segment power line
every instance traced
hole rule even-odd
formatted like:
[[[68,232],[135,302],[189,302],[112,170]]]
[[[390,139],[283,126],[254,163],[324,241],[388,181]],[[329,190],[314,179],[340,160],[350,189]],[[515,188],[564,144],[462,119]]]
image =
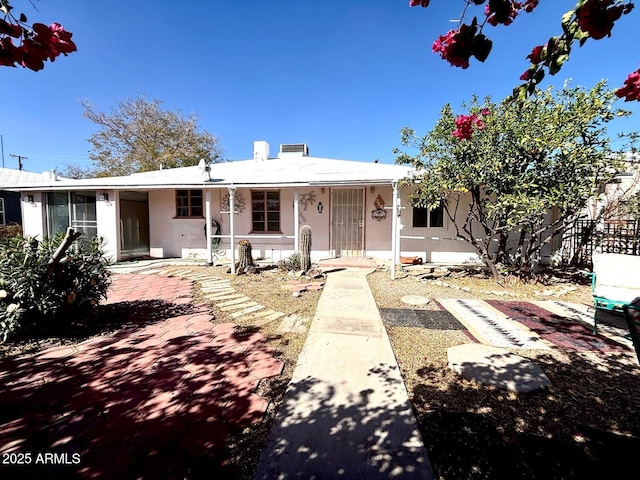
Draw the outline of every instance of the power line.
[[[28,157],[20,155],[10,154],[10,156],[18,159],[18,169],[21,170],[23,169],[23,165],[22,161],[23,159],[27,159]]]

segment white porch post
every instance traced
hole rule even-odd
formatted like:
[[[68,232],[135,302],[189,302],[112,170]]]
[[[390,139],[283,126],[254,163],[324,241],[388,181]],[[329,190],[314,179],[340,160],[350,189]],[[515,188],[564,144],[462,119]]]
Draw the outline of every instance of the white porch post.
[[[235,205],[235,195],[236,187],[232,186],[228,187],[229,197],[230,221],[230,241],[231,263],[231,273],[234,274],[236,273],[235,266],[235,250],[234,227]]]
[[[294,234],[293,232],[294,238],[294,248],[295,252],[300,252],[299,245],[299,240],[298,233],[300,229],[299,220],[299,191],[296,189],[294,192]]]
[[[211,236],[212,236],[211,209],[211,189],[205,189],[205,217],[206,221],[205,228],[205,233],[207,245],[207,265],[213,265],[213,256]]]
[[[398,256],[398,251],[397,253],[398,245],[398,181],[394,180],[392,183],[393,192],[392,203],[392,227],[391,252],[392,256],[391,263],[391,279],[395,279],[396,271],[396,264]]]

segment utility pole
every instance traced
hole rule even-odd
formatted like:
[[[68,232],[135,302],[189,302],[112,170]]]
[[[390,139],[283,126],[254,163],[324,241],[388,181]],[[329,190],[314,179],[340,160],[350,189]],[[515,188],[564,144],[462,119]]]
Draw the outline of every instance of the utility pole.
[[[23,166],[22,160],[25,159],[29,158],[28,157],[20,155],[18,155],[10,154],[11,157],[14,157],[18,159],[18,162],[19,170],[22,170]]]

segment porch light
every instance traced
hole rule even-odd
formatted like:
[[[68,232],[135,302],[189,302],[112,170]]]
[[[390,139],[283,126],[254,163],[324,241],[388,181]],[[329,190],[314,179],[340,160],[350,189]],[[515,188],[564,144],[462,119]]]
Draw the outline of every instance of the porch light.
[[[99,200],[102,201],[108,202],[109,198],[108,193],[101,193],[99,196]]]
[[[318,202],[317,209],[318,213],[320,213],[320,215],[323,211],[323,206],[322,202]]]
[[[25,196],[28,204],[29,203],[33,204],[34,202],[34,196],[31,194],[29,194]]]

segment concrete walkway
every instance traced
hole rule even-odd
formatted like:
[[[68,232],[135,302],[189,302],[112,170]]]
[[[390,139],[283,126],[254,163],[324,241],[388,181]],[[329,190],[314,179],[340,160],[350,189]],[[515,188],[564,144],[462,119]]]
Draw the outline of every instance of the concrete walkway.
[[[329,274],[306,341],[255,473],[255,479],[328,478],[361,479],[433,479],[432,469],[422,442],[401,375],[379,313],[367,283],[366,270],[348,269]]]

